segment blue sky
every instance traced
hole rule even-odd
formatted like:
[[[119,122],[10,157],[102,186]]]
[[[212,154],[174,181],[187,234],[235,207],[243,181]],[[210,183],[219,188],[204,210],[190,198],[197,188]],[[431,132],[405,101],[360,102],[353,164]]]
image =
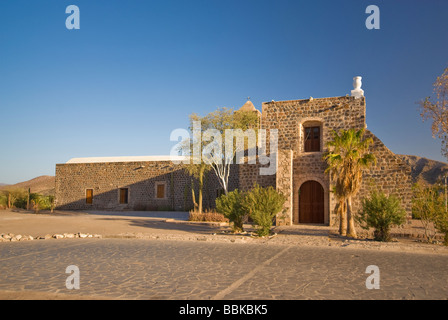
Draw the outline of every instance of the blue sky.
[[[167,155],[175,142],[169,141],[171,130],[188,127],[188,115],[193,112],[205,114],[219,107],[240,108],[249,96],[259,110],[263,101],[342,96],[351,93],[353,76],[362,75],[367,105],[367,125],[394,153],[415,155],[446,161],[440,154],[440,141],[432,139],[429,123],[422,123],[416,102],[432,94],[432,84],[448,65],[448,1],[371,0],[305,1],[225,0],[190,1],[156,0],[84,0],[0,1],[0,134],[3,143],[0,152],[0,182],[14,183],[42,175],[54,175],[55,164],[65,162],[73,157],[141,155]],[[73,4],[80,8],[80,30],[69,30],[65,27],[66,7]],[[380,8],[380,30],[367,30],[365,8],[372,3]]]

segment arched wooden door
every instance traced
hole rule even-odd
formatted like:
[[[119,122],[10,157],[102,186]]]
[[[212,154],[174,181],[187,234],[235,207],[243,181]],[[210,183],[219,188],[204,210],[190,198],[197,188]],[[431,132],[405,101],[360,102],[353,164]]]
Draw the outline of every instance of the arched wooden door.
[[[299,223],[309,223],[324,224],[324,190],[320,183],[313,181],[307,181],[300,186],[299,201]]]

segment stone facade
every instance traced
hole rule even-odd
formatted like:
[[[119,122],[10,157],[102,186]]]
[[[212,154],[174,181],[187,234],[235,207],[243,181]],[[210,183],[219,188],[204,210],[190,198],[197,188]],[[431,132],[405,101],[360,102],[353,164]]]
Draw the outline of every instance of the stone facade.
[[[61,210],[136,210],[140,211],[151,210],[176,210],[187,211],[193,207],[191,187],[193,182],[197,199],[198,195],[198,186],[197,181],[187,174],[182,165],[177,165],[169,161],[144,161],[141,162],[68,163],[56,165],[56,207]],[[214,207],[216,196],[222,188],[213,172],[206,174],[203,200],[206,207]],[[233,170],[229,180],[230,190],[235,189],[238,183],[237,170]],[[93,189],[93,203],[86,203],[86,189]],[[127,189],[127,203],[120,203],[120,189]],[[163,197],[158,198],[156,188],[160,185],[163,190]]]
[[[326,144],[331,138],[331,131],[366,128],[365,116],[366,112],[365,97],[358,98],[346,96],[338,97],[262,103],[262,128],[269,129],[277,129],[279,137],[278,168],[276,180],[278,189],[282,191],[288,196],[288,200],[284,207],[288,215],[286,223],[300,224],[300,201],[299,190],[306,181],[316,181],[323,187],[324,224],[335,225],[337,218],[334,212],[336,202],[331,192],[331,182],[329,176],[325,174],[326,164],[322,157],[327,150]],[[411,212],[410,202],[411,196],[411,184],[410,169],[400,158],[395,155],[375,136],[370,131],[366,130],[366,137],[371,137],[374,142],[370,149],[379,162],[364,174],[362,188],[353,201],[354,212],[360,209],[361,198],[375,188],[390,193],[395,193],[402,199],[402,203],[409,216]],[[304,132],[306,127],[320,127],[320,146],[319,151],[311,152],[305,152],[305,141]],[[292,207],[289,199],[292,198]]]
[[[304,222],[300,212],[301,204],[300,190],[306,183],[313,181],[318,183],[319,202],[317,206],[323,212],[322,223],[328,225],[337,224],[337,218],[334,212],[336,201],[331,192],[331,182],[329,176],[324,173],[326,165],[322,158],[327,143],[330,139],[332,130],[365,128],[366,102],[364,97],[343,97],[266,102],[262,104],[260,127],[267,130],[278,129],[278,149],[275,175],[260,175],[261,164],[249,164],[233,165],[229,183],[229,189],[249,190],[256,182],[263,187],[274,186],[286,196],[284,215],[278,217],[276,223],[290,225]],[[69,163],[56,165],[56,201],[58,209],[125,210],[186,210],[192,208],[191,185],[191,177],[183,170],[182,165],[176,165],[169,161],[127,161],[84,163]],[[366,130],[366,136],[372,138],[374,142],[370,149],[379,162],[364,174],[362,188],[353,201],[354,212],[359,211],[362,198],[375,188],[390,193],[398,194],[405,208],[410,216],[411,183],[410,168],[392,152],[370,131]],[[210,171],[205,181],[204,207],[214,207],[216,197],[219,193],[220,185],[214,173]],[[307,128],[317,128],[319,145],[314,145],[315,151],[305,150],[305,136]],[[86,203],[86,189],[93,189],[93,199],[92,204]],[[127,189],[127,203],[120,203],[120,189]],[[246,103],[242,111],[253,111],[253,105]],[[164,190],[164,197],[159,199],[156,194],[158,188]]]

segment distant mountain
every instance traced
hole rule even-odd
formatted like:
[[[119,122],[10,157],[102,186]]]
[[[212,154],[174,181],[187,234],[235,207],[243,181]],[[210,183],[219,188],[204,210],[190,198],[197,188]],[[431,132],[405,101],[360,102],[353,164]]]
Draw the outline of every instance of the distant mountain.
[[[45,195],[54,195],[55,191],[55,176],[40,176],[33,179],[15,184],[11,185],[0,185],[0,189],[9,188],[22,188],[28,190],[29,187],[32,193],[39,193]]]
[[[414,183],[420,183],[428,185],[432,185],[439,182],[443,182],[444,178],[448,173],[448,163],[427,159],[427,158],[410,155],[397,155],[406,163],[411,166],[411,173],[412,179]]]
[[[433,160],[421,157],[410,155],[396,155],[399,157],[410,166],[413,183],[419,182],[428,185],[432,185],[439,182],[443,182],[444,177],[448,174],[448,163]],[[0,190],[6,188],[21,188],[26,189],[31,188],[31,193],[38,193],[46,195],[54,195],[55,191],[55,176],[40,176],[33,179],[15,184],[11,185],[0,183]]]

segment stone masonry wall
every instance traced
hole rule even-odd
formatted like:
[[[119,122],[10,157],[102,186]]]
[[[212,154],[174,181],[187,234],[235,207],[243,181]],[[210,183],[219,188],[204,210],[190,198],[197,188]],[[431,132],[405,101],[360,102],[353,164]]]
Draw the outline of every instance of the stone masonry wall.
[[[262,112],[261,129],[278,129],[279,154],[283,150],[291,150],[293,154],[292,196],[293,200],[292,219],[294,223],[299,223],[299,190],[301,185],[308,180],[314,180],[321,184],[325,193],[324,205],[325,211],[325,224],[337,224],[334,209],[336,202],[331,192],[331,185],[329,177],[324,172],[327,166],[322,157],[327,150],[326,144],[331,138],[331,131],[365,128],[366,103],[364,97],[357,99],[348,96],[328,98],[297,100],[263,103]],[[402,198],[404,206],[410,216],[410,194],[411,190],[410,177],[410,169],[397,157],[385,147],[383,143],[370,132],[366,130],[366,137],[372,137],[375,142],[371,149],[378,159],[378,164],[370,171],[365,173],[363,185],[358,195],[353,201],[355,211],[360,209],[361,198],[367,195],[372,185],[376,185],[382,190],[396,193]],[[308,126],[319,126],[321,133],[319,152],[304,152],[304,128]],[[276,186],[280,191],[289,192],[285,186],[289,184],[284,180],[281,186]],[[279,170],[283,165],[279,163]]]
[[[356,200],[356,204],[359,211],[361,206],[360,202],[360,198],[365,195],[368,195],[371,191],[376,190],[382,191],[388,195],[393,194],[397,196],[401,199],[401,203],[410,218],[412,215],[412,208],[411,204],[412,194],[412,187],[411,168],[403,160],[388,149],[378,137],[368,130],[366,130],[365,138],[373,138],[373,143],[370,148],[372,153],[376,156],[377,164],[363,174],[363,183],[359,195]]]
[[[332,98],[327,98],[271,102],[263,103],[262,108],[262,129],[278,129],[278,135],[279,149],[289,149],[294,151],[295,157],[300,156],[303,152],[303,126],[308,123],[321,125],[323,130],[323,139],[320,139],[325,147],[325,142],[329,140],[331,130],[347,129],[354,128],[365,128],[365,98],[357,99],[350,97],[336,97]]]
[[[292,150],[279,150],[277,159],[277,163],[276,184],[277,190],[281,191],[286,198],[283,208],[283,212],[278,215],[276,221],[276,225],[291,225],[293,217],[293,154]]]
[[[65,210],[187,210],[193,208],[191,187],[192,183],[192,177],[185,172],[182,165],[176,165],[168,161],[149,162],[122,162],[100,163],[56,164],[56,205],[58,209]],[[204,207],[214,207],[220,185],[214,173],[211,170],[205,179],[204,198]],[[128,204],[119,204],[119,188],[128,188]],[[232,170],[229,179],[229,189],[234,189],[238,182],[238,174],[237,170]],[[156,184],[163,184],[165,188],[165,199],[156,199]],[[93,189],[93,204],[86,204],[86,189]],[[197,182],[193,178],[197,198],[198,194]]]
[[[326,165],[322,157],[326,150],[326,144],[331,138],[331,131],[366,128],[365,120],[366,110],[365,98],[345,97],[297,100],[262,103],[261,129],[267,129],[269,143],[269,130],[278,129],[278,152],[276,173],[271,175],[260,175],[261,164],[233,164],[229,180],[229,192],[235,189],[248,190],[256,183],[263,187],[272,186],[284,193],[288,199],[284,207],[287,213],[286,219],[277,219],[276,224],[286,224],[299,223],[299,191],[302,184],[310,179],[319,182],[324,190],[324,224],[335,225],[337,221],[334,209],[336,202],[331,192],[331,181],[325,173]],[[192,208],[191,183],[192,179],[183,169],[182,165],[175,165],[168,161],[61,164],[56,165],[56,204],[59,209],[92,210],[158,210],[162,209],[179,210],[188,210]],[[364,174],[362,187],[359,193],[353,200],[355,213],[360,210],[362,198],[375,188],[388,193],[396,193],[402,200],[402,204],[411,216],[411,187],[410,168],[389,150],[377,137],[367,130],[366,137],[371,137],[375,143],[370,147],[378,160],[378,164]],[[212,169],[205,179],[204,198],[204,207],[215,208],[215,200],[221,187]],[[319,126],[321,133],[319,152],[304,152],[304,129],[308,126]],[[119,204],[119,188],[129,188],[129,204]],[[160,183],[165,185],[165,199],[156,199],[156,186]],[[86,189],[94,189],[93,204],[86,204]],[[271,150],[268,142],[267,150]],[[198,191],[195,183],[196,196]]]

